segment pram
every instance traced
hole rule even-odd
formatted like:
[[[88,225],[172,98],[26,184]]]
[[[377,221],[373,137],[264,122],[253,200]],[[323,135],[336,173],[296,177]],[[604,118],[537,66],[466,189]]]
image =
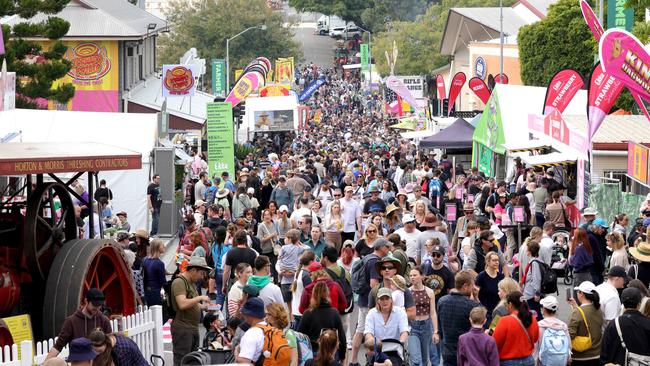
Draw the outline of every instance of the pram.
[[[563,229],[558,229],[553,233],[552,238],[554,243],[553,252],[551,260],[551,267],[558,277],[563,277],[563,281],[566,285],[570,285],[573,281],[573,271],[570,265],[568,256],[569,252],[569,248],[570,232]]]
[[[398,340],[389,338],[387,339],[381,340],[382,348],[382,353],[386,354],[389,358],[393,366],[404,366],[409,365],[408,353],[404,344]],[[366,366],[372,366],[368,359]]]
[[[197,351],[191,352],[182,358],[181,363],[183,366],[196,365],[222,365],[234,363],[235,360],[231,350],[214,350],[200,349]]]

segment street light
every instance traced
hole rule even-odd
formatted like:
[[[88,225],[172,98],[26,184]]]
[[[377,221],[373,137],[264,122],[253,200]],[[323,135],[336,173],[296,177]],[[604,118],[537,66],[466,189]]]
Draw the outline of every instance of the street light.
[[[372,95],[372,49],[371,45],[372,33],[369,31],[359,26],[356,27],[363,31],[368,33],[369,37],[368,53],[369,55],[369,87],[371,95]]]
[[[264,25],[262,25],[250,27],[242,31],[234,36],[227,39],[226,42],[226,67],[227,71],[226,80],[228,93],[226,94],[229,94],[230,90],[230,82],[229,84],[230,77],[230,73],[229,52],[229,45],[230,41],[241,35],[246,32],[252,29],[266,30],[268,26]]]

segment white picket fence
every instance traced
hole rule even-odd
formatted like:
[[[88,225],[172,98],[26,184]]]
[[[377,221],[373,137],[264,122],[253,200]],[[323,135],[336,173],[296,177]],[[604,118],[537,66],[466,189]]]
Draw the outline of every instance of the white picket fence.
[[[164,358],[162,311],[162,307],[157,305],[150,308],[140,307],[138,313],[110,321],[114,333],[119,333],[131,338],[137,345],[145,358],[149,363],[151,355],[158,355]],[[25,366],[40,365],[44,362],[49,350],[53,346],[55,339],[40,342],[24,341],[19,344],[15,344],[10,347],[6,346],[0,351],[0,366]],[[65,358],[68,354],[68,347],[65,347],[58,357]],[[31,355],[26,357],[23,355]]]

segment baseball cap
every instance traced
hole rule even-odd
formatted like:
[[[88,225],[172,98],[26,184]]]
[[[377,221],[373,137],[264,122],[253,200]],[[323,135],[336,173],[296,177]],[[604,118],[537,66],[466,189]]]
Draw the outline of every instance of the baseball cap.
[[[104,304],[105,298],[104,294],[103,293],[100,289],[96,288],[90,288],[87,293],[85,297],[87,301],[91,302],[92,304],[96,306],[100,306]]]
[[[256,318],[260,318],[260,319],[265,317],[264,303],[260,298],[254,297],[256,298],[251,298],[247,300],[240,310],[241,314],[252,316]]]
[[[377,293],[377,299],[387,296],[390,297],[392,296],[391,291],[390,289],[383,287],[379,289]]]
[[[288,207],[285,205],[281,205],[278,210],[281,211],[289,212],[288,211]]]
[[[410,214],[405,214],[402,219],[402,223],[404,224],[412,222],[416,221],[415,220],[415,216],[414,216]]]
[[[433,247],[432,252],[440,254],[444,256],[445,252],[445,250],[442,246],[438,245],[437,245]]]
[[[374,250],[379,249],[383,247],[391,248],[389,247],[392,245],[387,239],[383,238],[379,238],[374,242],[373,247]]]
[[[559,307],[559,303],[556,297],[552,296],[547,296],[540,300],[540,302],[541,306],[545,308],[554,312],[557,311],[558,307]]]
[[[606,229],[609,228],[607,224],[604,219],[600,218],[598,218],[593,221],[593,225],[596,225],[601,226],[601,227]]]
[[[624,268],[621,266],[615,265],[617,266],[612,266],[609,271],[608,274],[609,277],[621,277],[627,279],[628,277],[626,272]]]
[[[323,266],[318,262],[315,261],[313,262],[307,266],[307,270],[310,272],[313,272],[318,271],[323,269]]]
[[[591,294],[596,291],[596,286],[590,281],[583,281],[579,286],[575,287],[574,286],[574,290],[579,291],[586,294]]]
[[[242,292],[243,292],[249,295],[249,297],[257,297],[259,294],[259,290],[256,286],[248,284],[242,288]]]
[[[625,308],[635,308],[641,303],[642,299],[642,295],[639,289],[632,287],[628,287],[622,291],[621,297],[621,301]]]

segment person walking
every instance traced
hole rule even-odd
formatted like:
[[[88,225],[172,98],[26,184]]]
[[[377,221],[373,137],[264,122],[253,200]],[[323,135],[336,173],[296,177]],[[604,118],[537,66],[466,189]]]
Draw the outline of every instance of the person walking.
[[[538,322],[540,336],[536,346],[535,352],[537,364],[546,366],[565,365],[569,362],[571,351],[571,341],[567,324],[555,316],[559,307],[559,303],[556,297],[550,295],[543,298],[540,303],[543,319]]]
[[[335,329],[338,334],[339,344],[346,344],[345,333],[338,309],[333,308],[330,302],[330,291],[327,285],[324,281],[319,281],[314,285],[309,302],[309,308],[304,312],[298,328],[298,332],[306,334],[311,340],[313,352],[318,352],[319,348],[318,340],[323,329]],[[346,347],[339,347],[338,356],[338,360],[344,360],[346,353]]]
[[[155,236],[158,232],[158,226],[162,201],[162,195],[160,185],[160,177],[158,174],[154,174],[150,183],[147,188],[147,198],[148,208],[152,218],[150,236]]]
[[[574,231],[574,235],[570,250],[569,263],[573,268],[573,284],[577,286],[586,281],[591,281],[591,270],[594,264],[593,254],[593,250],[588,239],[586,230],[579,228]]]
[[[187,354],[198,349],[199,343],[199,327],[201,316],[201,310],[207,309],[210,300],[208,296],[198,294],[196,284],[204,279],[211,268],[207,266],[205,258],[199,257],[190,257],[186,270],[174,279],[171,286],[172,305],[176,313],[171,326],[172,341],[173,363],[174,366],[180,366],[182,358]]]
[[[476,365],[491,366],[499,366],[499,356],[496,343],[493,337],[487,335],[484,331],[484,327],[486,323],[486,317],[487,311],[485,307],[477,306],[470,311],[470,319],[471,327],[470,331],[464,334],[459,337],[457,362],[458,366],[472,366]],[[437,366],[438,364],[431,363]]]
[[[160,259],[160,257],[164,251],[164,242],[160,239],[156,238],[151,241],[149,247],[149,256],[143,259],[142,266],[144,290],[144,295],[147,306],[162,305],[161,290],[166,281],[166,272],[164,263]]]
[[[499,256],[494,252],[489,252],[486,256],[486,263],[485,270],[478,274],[476,278],[476,286],[479,290],[478,295],[479,300],[483,306],[487,309],[487,324],[490,324],[492,319],[492,313],[496,307],[499,301],[498,291],[498,284],[505,276],[499,272]]]
[[[539,338],[539,328],[536,320],[529,308],[528,303],[524,300],[522,292],[513,292],[507,296],[506,305],[509,311],[509,315],[501,318],[494,331],[493,336],[496,342],[499,353],[500,363],[503,366],[535,366],[535,361],[533,357],[534,347]]]
[[[434,292],[430,287],[425,287],[423,283],[423,271],[421,267],[415,267],[410,272],[409,277],[412,285],[410,289],[414,299],[416,311],[416,318],[410,323],[411,329],[408,343],[409,353],[411,356],[410,362],[414,365],[426,365],[430,359],[432,365],[439,365],[439,356],[437,350],[437,345],[440,340],[438,328],[438,319],[436,311],[436,301]]]
[[[571,338],[573,351],[572,356],[572,366],[596,366],[600,364],[599,360],[601,351],[604,319],[603,314],[600,308],[599,296],[595,285],[590,281],[584,281],[578,286],[574,288],[577,299],[581,305],[577,305],[576,299],[572,298],[569,300],[572,310],[568,326]]]

